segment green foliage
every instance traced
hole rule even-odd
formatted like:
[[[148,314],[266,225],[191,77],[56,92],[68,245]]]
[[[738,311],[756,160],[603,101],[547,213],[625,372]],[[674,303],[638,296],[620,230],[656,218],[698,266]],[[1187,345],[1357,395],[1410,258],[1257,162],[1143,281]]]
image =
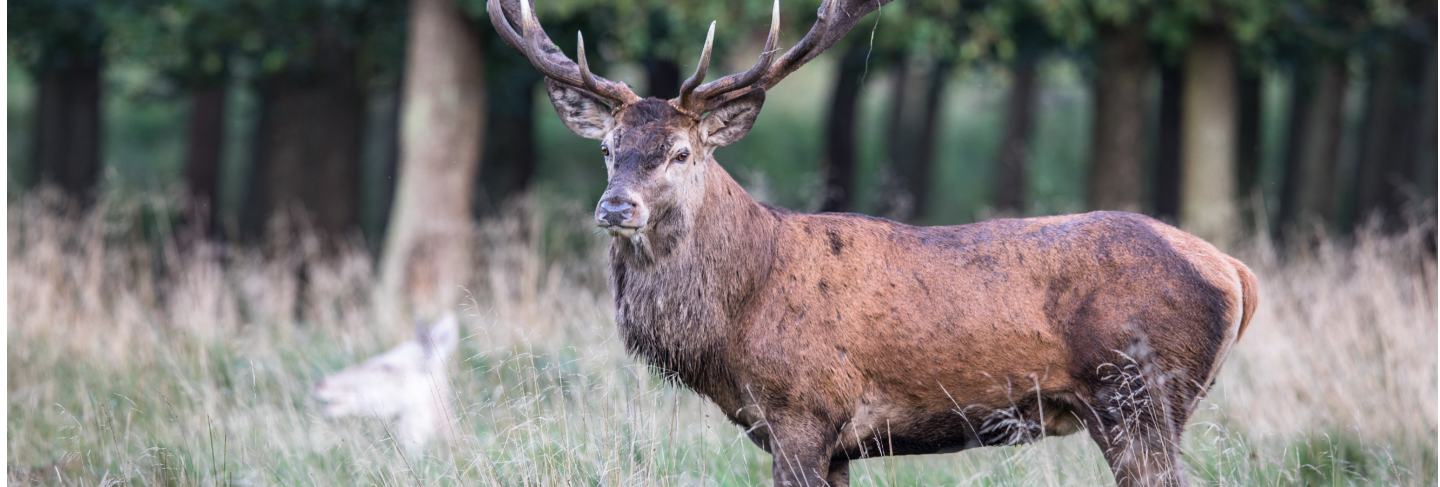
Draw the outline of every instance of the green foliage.
[[[1142,23],[1150,39],[1173,53],[1184,49],[1198,28],[1219,28],[1227,31],[1242,44],[1256,43],[1267,31],[1282,0],[1177,0],[1169,1],[1147,0],[1020,0],[1016,3],[1030,4],[1052,34],[1067,45],[1078,47],[1093,43],[1102,29],[1125,24]]]
[[[10,19],[10,56],[24,66],[36,69],[42,69],[92,61],[99,46],[103,44],[108,32],[102,19],[123,9],[124,2],[99,0],[16,0],[8,3]]]
[[[1059,35],[1046,23],[1047,19],[1043,4],[1032,0],[1000,0],[984,3],[972,14],[966,18],[965,24],[969,34],[961,48],[963,60],[990,59],[1001,61],[1009,61],[1021,56],[1033,58],[1062,44]]]
[[[536,14],[556,44],[573,55],[575,31],[561,27],[577,27],[584,32],[592,59],[629,62],[649,57],[677,60],[683,67],[692,67],[699,54],[710,21],[716,23],[715,53],[717,62],[723,62],[730,50],[748,47],[746,40],[759,44],[769,26],[772,4],[765,0],[749,0],[737,2],[634,0],[609,1],[597,0],[542,0],[533,2]],[[814,19],[814,6],[797,1],[781,2],[782,38],[794,43]],[[484,0],[459,0],[463,10],[486,23],[481,28],[489,28]]]
[[[115,24],[115,32],[125,39],[123,54],[154,67],[181,83],[210,83],[220,80],[238,65],[242,71],[262,76],[292,70],[305,70],[334,49],[353,49],[358,51],[361,73],[370,76],[398,76],[404,41],[404,3],[361,0],[330,0],[297,2],[281,0],[152,0]]]

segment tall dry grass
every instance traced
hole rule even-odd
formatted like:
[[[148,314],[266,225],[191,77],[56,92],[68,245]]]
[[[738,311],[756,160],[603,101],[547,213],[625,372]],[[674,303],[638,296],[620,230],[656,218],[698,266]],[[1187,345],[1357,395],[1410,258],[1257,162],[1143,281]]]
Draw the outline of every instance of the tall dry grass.
[[[111,202],[81,213],[48,196],[29,196],[8,205],[9,479],[17,483],[262,484],[430,483],[444,481],[497,485],[573,484],[742,485],[766,482],[769,460],[706,402],[663,383],[624,353],[615,335],[603,267],[603,239],[584,227],[585,213],[532,205],[476,232],[477,274],[460,309],[464,331],[455,376],[455,443],[406,457],[378,421],[329,421],[320,417],[308,393],[314,380],[406,337],[410,322],[387,314],[383,296],[374,296],[372,258],[361,250],[326,251],[302,230],[249,251],[176,237],[142,205]],[[1434,230],[1429,222],[1396,236],[1364,231],[1350,243],[1281,249],[1259,238],[1232,249],[1261,279],[1262,305],[1187,433],[1185,456],[1191,477],[1208,484],[1424,484],[1436,481],[1436,259],[1424,232]],[[1082,434],[1025,446],[982,449],[954,455],[868,460],[854,466],[855,483],[888,485],[982,483],[997,485],[1088,485],[1110,481],[1097,448]]]

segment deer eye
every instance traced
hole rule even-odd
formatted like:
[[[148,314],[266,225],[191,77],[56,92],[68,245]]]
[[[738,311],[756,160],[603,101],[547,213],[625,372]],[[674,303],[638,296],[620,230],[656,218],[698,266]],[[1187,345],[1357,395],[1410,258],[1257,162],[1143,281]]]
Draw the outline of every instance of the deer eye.
[[[600,147],[603,156],[608,157],[609,157],[610,153],[610,151],[608,147],[608,145],[602,143]]]
[[[687,161],[690,155],[689,149],[681,149],[674,157],[674,161],[679,163],[683,163]]]

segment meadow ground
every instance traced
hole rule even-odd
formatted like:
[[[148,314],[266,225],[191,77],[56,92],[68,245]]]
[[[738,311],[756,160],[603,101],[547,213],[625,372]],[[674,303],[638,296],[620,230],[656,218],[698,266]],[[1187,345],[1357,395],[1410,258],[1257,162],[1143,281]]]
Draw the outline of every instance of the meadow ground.
[[[233,484],[750,485],[769,481],[769,459],[707,402],[671,386],[624,354],[616,336],[603,272],[603,238],[584,228],[584,212],[536,211],[489,224],[476,236],[478,274],[463,307],[461,350],[452,366],[455,442],[420,455],[406,455],[389,439],[385,424],[369,420],[335,421],[321,418],[309,393],[315,380],[409,337],[411,322],[388,317],[371,291],[375,268],[364,252],[322,252],[306,238],[268,244],[271,251],[236,252],[199,244],[156,248],[140,243],[140,228],[165,229],[124,204],[81,215],[34,196],[8,204],[8,478],[16,484]],[[1426,236],[1431,226],[1384,238],[1368,231],[1348,243],[1279,250],[1261,237],[1228,248],[1253,268],[1261,280],[1262,306],[1185,435],[1185,460],[1195,483],[1237,485],[1343,484],[1412,485],[1436,483],[1436,261]],[[855,485],[1093,485],[1111,482],[1098,450],[1083,433],[1024,446],[973,450],[957,454],[866,460],[852,466]]]

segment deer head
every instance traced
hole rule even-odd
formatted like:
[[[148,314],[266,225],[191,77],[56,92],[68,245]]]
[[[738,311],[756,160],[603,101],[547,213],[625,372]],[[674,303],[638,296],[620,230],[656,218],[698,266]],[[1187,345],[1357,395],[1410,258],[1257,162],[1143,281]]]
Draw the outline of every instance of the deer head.
[[[594,213],[596,223],[614,236],[635,238],[653,230],[657,221],[678,217],[682,221],[690,219],[703,202],[707,173],[718,170],[712,151],[740,140],[749,132],[763,105],[766,90],[837,41],[861,16],[876,7],[840,8],[840,0],[829,0],[820,6],[817,22],[799,43],[776,59],[779,30],[779,2],[774,3],[768,36],[757,62],[747,70],[705,83],[716,26],[712,21],[694,74],[684,81],[676,99],[639,98],[627,85],[591,74],[586,58],[583,36],[577,33],[576,61],[569,60],[547,37],[527,0],[510,1],[488,0],[487,7],[492,23],[505,41],[525,55],[531,63],[545,75],[548,94],[558,115],[569,129],[580,136],[600,141],[599,148],[608,172],[608,183]],[[511,23],[518,9],[518,22]]]
[[[458,324],[454,314],[448,314],[430,326],[417,328],[416,337],[362,363],[325,377],[314,387],[314,395],[322,404],[324,414],[328,417],[371,417],[393,422],[396,437],[409,450],[414,451],[429,441],[437,431],[444,432],[443,423],[448,417],[446,403],[450,394],[446,364],[458,345]]]

